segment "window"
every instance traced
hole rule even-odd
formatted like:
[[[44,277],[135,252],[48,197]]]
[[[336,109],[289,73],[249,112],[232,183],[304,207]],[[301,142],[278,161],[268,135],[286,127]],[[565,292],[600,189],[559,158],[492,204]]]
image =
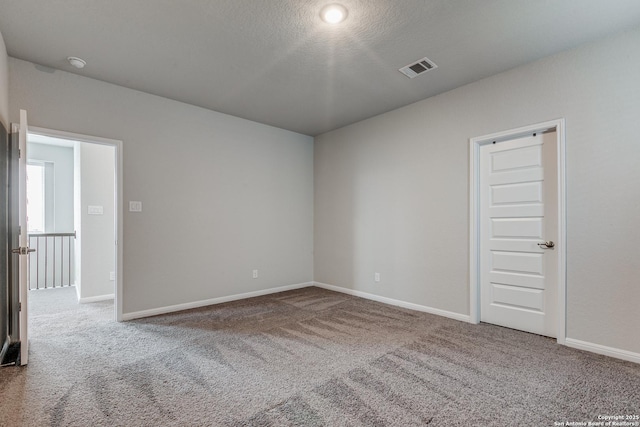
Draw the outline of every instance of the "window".
[[[29,233],[45,233],[45,165],[42,163],[29,163],[27,166],[27,221]]]

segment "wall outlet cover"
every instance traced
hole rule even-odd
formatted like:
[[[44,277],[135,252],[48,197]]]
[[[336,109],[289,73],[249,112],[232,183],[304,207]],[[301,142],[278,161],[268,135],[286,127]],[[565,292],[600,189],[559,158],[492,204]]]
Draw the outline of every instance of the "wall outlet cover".
[[[129,211],[132,212],[142,212],[142,202],[140,201],[130,201],[129,204]]]
[[[104,211],[103,210],[103,206],[95,206],[89,205],[88,208],[88,214],[91,215],[103,215]]]

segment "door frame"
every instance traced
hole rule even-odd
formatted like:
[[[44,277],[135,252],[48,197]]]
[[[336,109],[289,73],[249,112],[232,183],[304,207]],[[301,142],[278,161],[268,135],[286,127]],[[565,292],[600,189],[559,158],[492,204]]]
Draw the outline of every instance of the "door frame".
[[[558,263],[557,282],[558,300],[557,311],[557,341],[560,345],[565,343],[566,335],[566,175],[565,152],[565,118],[558,119],[472,138],[470,138],[470,164],[469,168],[470,186],[470,259],[469,263],[470,303],[470,322],[476,324],[480,323],[481,314],[480,299],[480,177],[480,147],[495,142],[506,141],[534,133],[541,133],[549,131],[556,131],[557,165],[557,193],[558,197],[557,204],[558,232],[556,250],[552,252],[557,258]]]
[[[30,126],[28,132],[51,137],[87,143],[111,146],[115,148],[115,210],[114,214],[115,220],[116,237],[115,246],[116,250],[115,263],[115,272],[116,282],[114,288],[114,299],[115,319],[118,323],[123,321],[123,274],[122,270],[123,262],[123,250],[122,246],[123,238],[123,142],[118,140],[74,133]]]

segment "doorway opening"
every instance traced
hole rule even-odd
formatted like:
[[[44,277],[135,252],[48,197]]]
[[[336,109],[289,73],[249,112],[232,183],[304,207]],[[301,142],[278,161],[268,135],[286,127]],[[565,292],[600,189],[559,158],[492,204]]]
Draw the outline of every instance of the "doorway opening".
[[[545,335],[539,328],[546,321],[547,335],[555,336],[559,344],[564,344],[566,337],[566,219],[565,196],[565,154],[564,119],[551,121],[470,139],[470,315],[472,324],[483,321]],[[553,293],[548,300],[545,287],[549,282]],[[554,219],[551,227],[545,223],[550,216]],[[547,156],[543,153],[550,149],[552,156]],[[550,316],[546,316],[547,310],[553,310]],[[554,238],[545,238],[546,232]],[[487,319],[498,318],[495,322]]]
[[[121,239],[121,141],[38,128],[30,127],[27,140],[27,210],[30,248],[36,249],[29,257],[29,271],[30,317],[52,313],[58,306],[60,310],[81,309],[78,304],[99,303],[102,313],[106,309],[114,313],[110,319],[120,321],[122,313],[121,291],[122,287],[121,276],[122,255],[118,243]]]

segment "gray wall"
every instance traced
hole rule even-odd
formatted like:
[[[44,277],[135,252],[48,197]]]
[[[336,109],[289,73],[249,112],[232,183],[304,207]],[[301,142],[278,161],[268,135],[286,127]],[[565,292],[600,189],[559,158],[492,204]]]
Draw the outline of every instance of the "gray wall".
[[[309,137],[60,71],[39,71],[32,63],[9,58],[11,110],[15,115],[20,108],[28,110],[30,124],[39,127],[122,140],[124,157],[124,291],[123,300],[125,313],[261,290],[284,285],[312,281],[313,162],[313,140]],[[129,200],[143,201],[143,213],[130,213],[127,209]],[[260,269],[259,279],[251,279],[252,269]]]
[[[77,143],[75,148],[79,153],[77,157],[79,161],[76,169],[79,173],[80,187],[80,198],[79,202],[81,223],[78,229],[78,239],[81,243],[81,254],[79,259],[81,266],[81,278],[77,283],[77,290],[80,300],[89,298],[114,294],[114,281],[110,281],[110,273],[115,271],[115,244],[116,237],[115,222],[115,147],[88,143]],[[88,214],[88,206],[101,206],[103,210],[103,215]]]
[[[28,156],[29,160],[33,160],[53,163],[53,192],[54,220],[52,224],[46,223],[47,232],[74,232],[73,201],[74,169],[73,148],[42,144],[38,143],[29,143],[28,148]]]
[[[462,314],[469,314],[469,138],[562,117],[566,118],[568,239],[567,270],[567,337],[640,353],[640,311],[636,308],[640,297],[640,258],[637,254],[640,232],[637,221],[640,216],[640,78],[640,29],[551,57],[315,138],[315,212],[314,277],[317,281]],[[372,281],[376,271],[381,273],[381,284]],[[437,72],[447,72],[442,63]]]

